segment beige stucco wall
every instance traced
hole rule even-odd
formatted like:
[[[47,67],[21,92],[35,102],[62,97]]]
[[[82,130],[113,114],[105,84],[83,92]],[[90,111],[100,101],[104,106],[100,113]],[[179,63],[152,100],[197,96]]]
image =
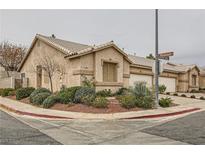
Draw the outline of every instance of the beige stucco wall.
[[[201,88],[205,88],[205,76],[199,76],[199,87]]]
[[[38,62],[39,57],[49,56],[49,57],[54,59],[54,61],[58,63],[58,64],[65,69],[64,74],[62,77],[62,84],[66,85],[67,87],[76,85],[80,85],[80,76],[78,75],[74,76],[73,74],[73,70],[81,68],[80,67],[80,59],[70,60],[64,58],[64,54],[52,47],[43,42],[38,40],[40,42],[40,46],[37,45],[37,42],[34,46],[31,53],[30,54],[24,64],[20,72],[25,74],[26,77],[29,78],[29,86],[35,87],[36,88],[37,87],[36,74],[36,66]],[[55,73],[55,74],[53,77],[53,90],[56,91],[60,90],[61,85],[60,80],[60,75],[59,73]],[[42,87],[44,87],[50,89],[50,82],[48,82],[48,77],[46,77],[45,73],[43,70],[42,81]]]

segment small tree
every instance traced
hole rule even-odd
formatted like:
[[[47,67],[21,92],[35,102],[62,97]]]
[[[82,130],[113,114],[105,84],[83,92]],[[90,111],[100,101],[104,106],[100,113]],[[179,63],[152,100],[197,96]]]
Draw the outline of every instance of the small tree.
[[[147,56],[145,57],[148,59],[156,60],[155,59],[155,58],[151,53]]]
[[[20,45],[16,45],[12,43],[6,42],[5,41],[0,43],[0,66],[4,68],[7,73],[8,78],[9,76],[9,71],[17,71],[17,69],[19,66],[25,54],[26,48]]]
[[[41,66],[43,71],[45,71],[45,73],[47,73],[49,80],[50,84],[50,88],[53,93],[53,76],[56,74],[60,74],[58,75],[63,76],[65,74],[65,70],[63,66],[59,65],[59,63],[49,56],[47,55],[43,55],[42,57],[38,58],[37,62],[36,64]]]

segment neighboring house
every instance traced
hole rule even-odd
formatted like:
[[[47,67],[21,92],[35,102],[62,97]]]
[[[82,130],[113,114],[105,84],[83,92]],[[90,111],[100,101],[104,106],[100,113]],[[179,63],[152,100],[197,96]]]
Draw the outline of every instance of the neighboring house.
[[[133,86],[135,81],[146,81],[149,88],[153,85],[153,79],[152,66],[155,61],[148,59],[130,55],[128,55],[111,41],[107,43],[96,46],[90,46],[58,39],[54,37],[49,37],[37,34],[34,39],[29,49],[18,70],[28,78],[28,86],[36,87],[44,87],[49,88],[50,82],[49,84],[48,76],[37,62],[40,57],[48,56],[54,60],[60,65],[64,67],[64,73],[54,75],[53,84],[54,91],[58,91],[63,84],[68,87],[73,86],[81,85],[83,79],[82,76],[85,76],[89,79],[93,79],[95,84],[96,90],[109,89],[115,92],[118,88]],[[178,65],[169,63],[164,65],[164,72],[160,75],[159,82],[161,84],[165,84],[167,88],[167,91],[173,92],[177,91],[181,91],[185,92],[194,89],[199,89],[199,68],[195,65]]]
[[[205,67],[201,68],[200,67],[200,72],[199,81],[199,85],[201,89],[205,89]]]

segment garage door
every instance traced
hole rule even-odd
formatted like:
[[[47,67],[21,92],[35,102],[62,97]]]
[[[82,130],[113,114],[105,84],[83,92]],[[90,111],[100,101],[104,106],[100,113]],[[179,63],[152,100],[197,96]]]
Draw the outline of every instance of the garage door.
[[[132,74],[130,75],[129,84],[131,86],[133,86],[135,82],[146,82],[147,86],[148,87],[152,87],[152,76],[146,75],[140,75]]]
[[[176,80],[177,79],[173,78],[159,77],[159,85],[160,85],[164,84],[166,87],[166,92],[175,92],[176,90]]]

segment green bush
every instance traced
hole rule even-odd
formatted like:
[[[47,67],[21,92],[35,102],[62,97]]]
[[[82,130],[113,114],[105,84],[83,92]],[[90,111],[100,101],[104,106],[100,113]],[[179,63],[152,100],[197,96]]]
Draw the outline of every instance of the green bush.
[[[122,96],[118,96],[117,99],[118,99],[121,106],[128,109],[136,107],[136,97],[133,95],[124,95]]]
[[[167,97],[165,98],[161,98],[159,101],[159,105],[162,107],[170,107],[170,106],[172,102],[171,98]]]
[[[60,102],[61,98],[57,97],[59,96],[53,95],[48,96],[45,100],[44,99],[42,106],[43,104],[43,108],[50,108],[51,107],[56,103]]]
[[[170,95],[170,92],[166,92],[167,95]]]
[[[98,108],[107,108],[108,106],[108,101],[105,97],[99,96],[95,98],[95,99],[91,104],[91,106]]]
[[[65,88],[65,89],[60,91],[58,94],[58,96],[61,100],[60,101],[61,103],[65,103],[66,104],[74,101],[74,99],[76,91],[80,89],[81,88],[83,88],[79,86],[75,86],[73,87]]]
[[[146,86],[146,83],[142,82],[135,82],[134,84],[134,88],[132,90],[133,94],[137,97],[144,97],[148,95],[150,95],[151,92],[149,90]]]
[[[120,95],[128,95],[130,91],[129,90],[129,89],[123,87],[123,88],[118,89],[115,93],[115,95],[119,96]]]
[[[205,100],[205,97],[201,96],[200,98],[201,100]]]
[[[97,92],[96,93],[97,96],[108,97],[112,96],[112,93],[110,89],[109,90],[105,89]]]
[[[196,98],[195,95],[191,95],[190,98]]]
[[[16,95],[16,91],[14,89],[13,91],[9,91],[8,96],[15,96]]]
[[[181,94],[181,97],[188,97],[184,94]]]
[[[136,106],[142,108],[149,109],[154,107],[154,100],[152,96],[153,95],[146,95],[148,96],[140,97],[136,98]]]
[[[178,96],[178,94],[176,93],[172,94],[175,96]]]
[[[1,95],[2,97],[9,96],[9,92],[11,94],[10,92],[12,91],[16,91],[14,89],[10,88],[4,88],[2,91]]]
[[[36,88],[31,87],[27,87],[25,88],[21,88],[16,91],[16,98],[17,100],[21,100],[22,99],[30,96],[31,94],[35,89]]]
[[[39,88],[35,90],[30,94],[29,99],[30,97],[30,101],[32,104],[33,100],[33,99],[37,94],[46,92],[50,94],[51,94],[50,90],[49,90],[45,88]]]
[[[193,89],[189,92],[194,93],[199,93],[199,91],[195,89]]]
[[[95,89],[93,88],[87,87],[84,87],[80,88],[80,89],[76,91],[74,99],[75,104],[76,103],[83,103],[84,100],[82,99],[93,99],[95,96]]]
[[[0,88],[0,96],[2,96],[3,88]]]
[[[33,104],[37,105],[41,105],[46,98],[52,94],[48,92],[40,92],[42,93],[37,93],[34,97],[33,95],[32,102]]]
[[[166,90],[166,86],[164,85],[159,85],[159,93],[161,94],[165,92]]]

